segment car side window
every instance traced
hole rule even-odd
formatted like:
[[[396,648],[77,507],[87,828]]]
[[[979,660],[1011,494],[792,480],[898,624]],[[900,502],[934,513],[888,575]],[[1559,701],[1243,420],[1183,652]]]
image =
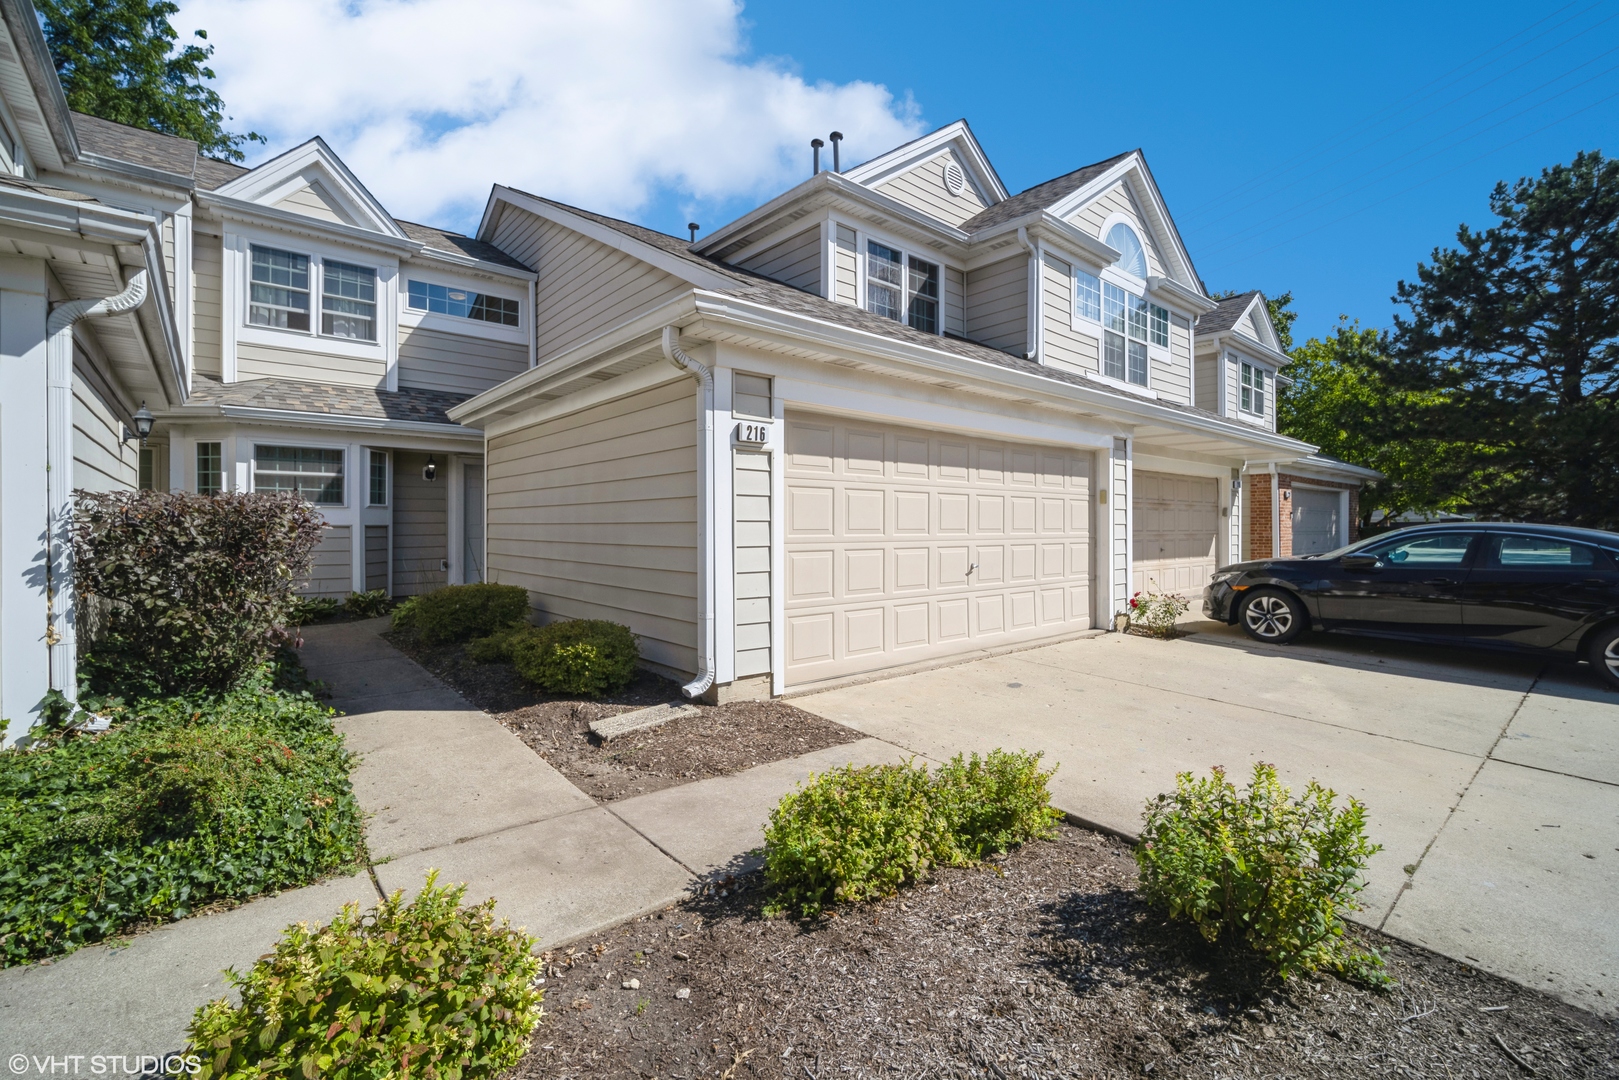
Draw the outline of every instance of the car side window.
[[[1554,569],[1582,568],[1607,569],[1607,559],[1595,548],[1553,536],[1506,535],[1501,537],[1495,547],[1494,564],[1502,568],[1531,568]]]
[[[1462,565],[1476,534],[1444,533],[1418,537],[1405,540],[1393,540],[1358,553],[1375,556],[1383,565],[1414,568],[1427,567],[1454,567]]]

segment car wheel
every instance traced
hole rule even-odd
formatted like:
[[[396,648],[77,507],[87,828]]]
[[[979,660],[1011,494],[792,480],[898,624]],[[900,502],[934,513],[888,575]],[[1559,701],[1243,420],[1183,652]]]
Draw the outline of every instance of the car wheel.
[[[1293,640],[1308,627],[1308,616],[1303,604],[1293,596],[1280,590],[1269,589],[1251,593],[1241,603],[1238,620],[1244,631],[1255,640],[1269,644],[1286,644]]]
[[[1604,628],[1591,642],[1589,650],[1589,659],[1600,680],[1610,687],[1619,689],[1619,625]]]

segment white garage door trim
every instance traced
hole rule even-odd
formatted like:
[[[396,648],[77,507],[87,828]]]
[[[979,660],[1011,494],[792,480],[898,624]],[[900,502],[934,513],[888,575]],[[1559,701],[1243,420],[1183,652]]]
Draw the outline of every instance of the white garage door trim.
[[[794,412],[786,416],[785,489],[785,684],[793,687],[1086,630],[1092,626],[1092,483],[1096,455],[1087,448],[1011,443],[968,435],[877,424],[869,421]]]
[[[1134,469],[1132,592],[1148,591],[1149,585],[1161,592],[1182,594],[1192,599],[1199,595],[1218,565],[1219,483],[1215,478],[1144,470]]]

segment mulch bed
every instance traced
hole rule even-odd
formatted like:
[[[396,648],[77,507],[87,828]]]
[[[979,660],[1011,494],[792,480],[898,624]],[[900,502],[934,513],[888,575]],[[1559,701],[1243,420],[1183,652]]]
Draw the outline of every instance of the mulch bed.
[[[386,638],[481,709],[487,711],[589,796],[603,803],[733,772],[862,739],[861,733],[779,701],[733,702],[718,706],[701,706],[699,712],[602,744],[588,731],[591,721],[660,703],[683,700],[678,684],[643,670],[624,690],[595,701],[549,695],[526,683],[509,663],[481,664],[467,659],[463,646],[427,646],[412,633],[391,630]]]
[[[1382,953],[1399,986],[1379,992],[1323,975],[1279,981],[1241,949],[1208,945],[1185,924],[1172,924],[1140,902],[1130,848],[1116,839],[1065,825],[1054,840],[1034,843],[978,870],[946,870],[892,901],[850,908],[814,924],[760,917],[763,884],[752,876],[546,957],[546,1016],[515,1076],[524,1078],[687,1077],[741,1078],[944,1077],[1619,1077],[1619,1028],[1546,996],[1370,931],[1353,930]]]

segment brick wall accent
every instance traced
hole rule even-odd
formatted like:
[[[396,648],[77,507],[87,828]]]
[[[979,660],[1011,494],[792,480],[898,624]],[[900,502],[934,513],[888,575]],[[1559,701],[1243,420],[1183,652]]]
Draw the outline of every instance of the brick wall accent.
[[[1291,495],[1295,482],[1310,487],[1347,490],[1349,494],[1348,538],[1351,543],[1359,538],[1359,484],[1330,481],[1281,473],[1277,476],[1277,494],[1281,501],[1281,512],[1278,516],[1279,543],[1273,549],[1271,533],[1273,524],[1271,480],[1269,472],[1253,472],[1244,476],[1244,493],[1248,509],[1248,549],[1244,554],[1244,558],[1259,559],[1292,556]]]

